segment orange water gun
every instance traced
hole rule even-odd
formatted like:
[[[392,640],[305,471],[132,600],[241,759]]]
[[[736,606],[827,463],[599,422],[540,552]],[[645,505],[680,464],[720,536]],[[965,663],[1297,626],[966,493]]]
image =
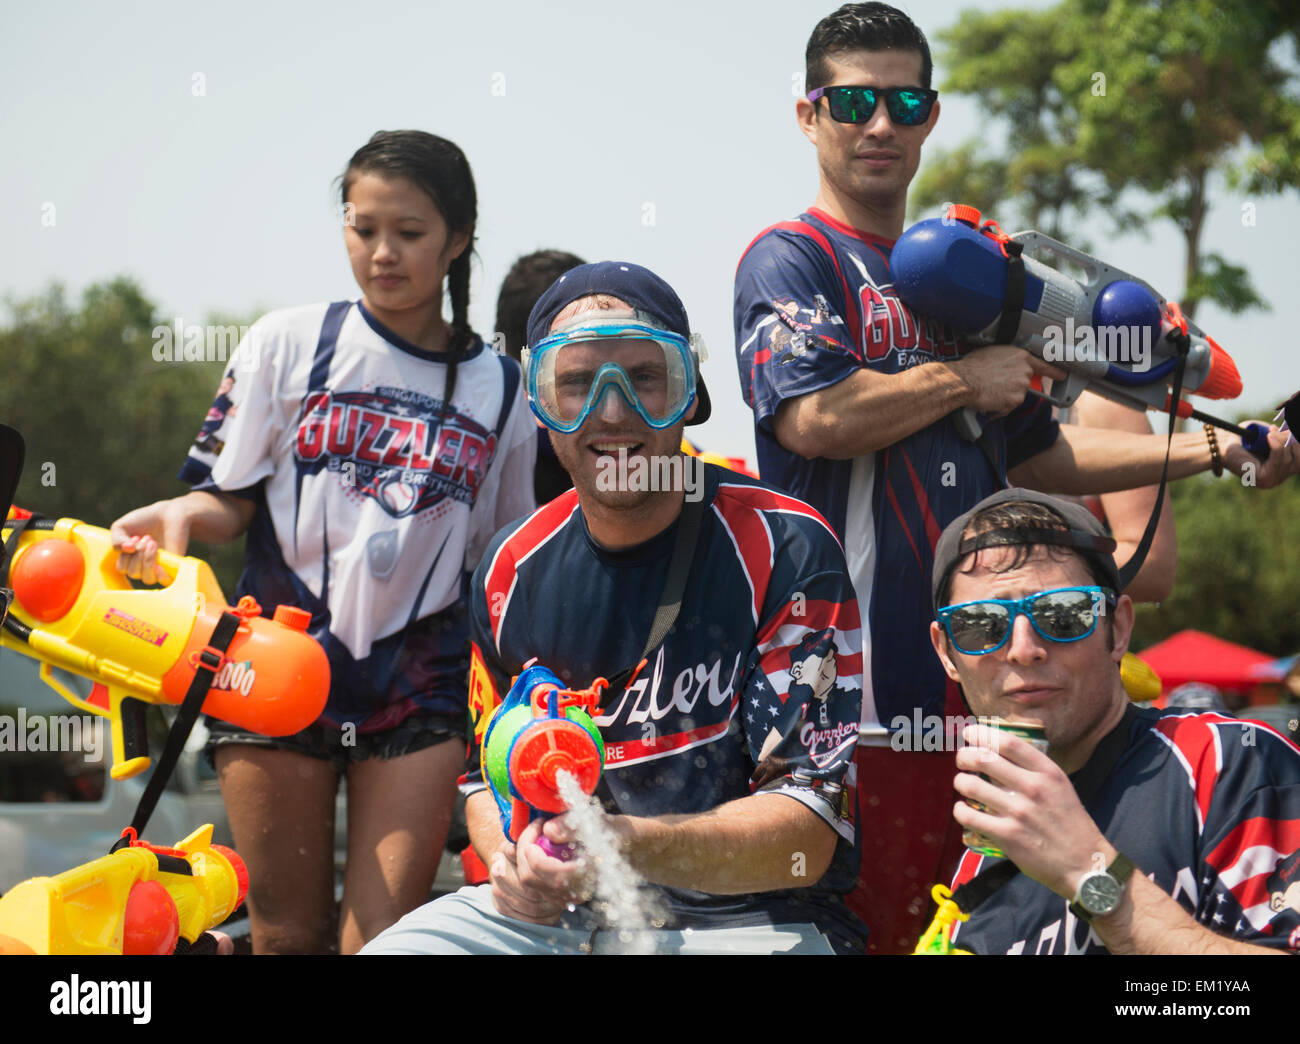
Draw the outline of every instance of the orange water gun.
[[[277,607],[273,620],[260,616],[261,608],[250,597],[230,608],[210,567],[200,559],[159,552],[159,561],[172,578],[162,589],[136,588],[118,569],[109,531],[72,519],[47,520],[14,508],[4,526],[12,563],[0,585],[13,588],[13,600],[0,632],[0,645],[42,661],[40,677],[77,708],[110,719],[113,744],[112,778],[119,780],[139,774],[151,765],[144,729],[145,703],[182,704],[201,661],[216,673],[201,708],[204,713],[265,735],[288,735],[307,727],[321,714],[328,695],[331,671],[324,650],[307,632],[311,614],[290,606]],[[240,619],[225,650],[212,649],[214,631],[226,612]],[[54,674],[57,667],[95,682],[84,699]]]
[[[164,955],[174,953],[181,938],[193,944],[204,932],[222,923],[239,907],[247,893],[249,880],[244,861],[231,849],[211,843],[213,827],[208,823],[170,849],[137,840],[131,827],[124,831],[122,846],[110,854],[51,877],[39,877],[20,883],[0,897],[0,954],[118,955]]]

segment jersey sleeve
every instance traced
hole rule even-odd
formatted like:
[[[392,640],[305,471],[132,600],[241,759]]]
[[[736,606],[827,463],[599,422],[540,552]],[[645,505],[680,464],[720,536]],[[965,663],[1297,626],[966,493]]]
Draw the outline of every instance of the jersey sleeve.
[[[824,251],[808,237],[776,229],[758,238],[741,260],[735,280],[734,317],[738,366],[745,401],[753,409],[756,423],[771,432],[773,416],[783,401],[831,387],[855,373],[861,365],[849,331],[840,281]]]
[[[1174,740],[1187,763],[1195,766],[1197,808],[1203,818],[1200,875],[1195,916],[1206,928],[1256,945],[1300,951],[1300,749],[1265,725],[1235,721],[1195,727],[1204,718],[1174,719]]]
[[[264,322],[259,321],[249,330],[232,355],[230,365],[223,376],[212,405],[178,475],[194,489],[242,494],[272,474],[275,467],[273,449],[285,423],[275,391],[280,362],[271,350]]]
[[[782,793],[808,806],[850,846],[854,841],[853,797],[846,787],[846,776],[858,739],[862,683],[861,627],[857,602],[837,545],[828,531],[820,549],[797,547],[777,559],[739,711],[750,753],[757,767],[752,781],[761,791]]]
[[[510,530],[502,530],[492,541],[474,573],[470,584],[469,607],[471,646],[469,689],[469,710],[473,732],[470,739],[466,772],[459,782],[462,793],[467,796],[485,788],[481,764],[482,744],[489,720],[510,689],[511,674],[500,658],[495,633],[491,600],[486,588],[488,574],[495,557]]]

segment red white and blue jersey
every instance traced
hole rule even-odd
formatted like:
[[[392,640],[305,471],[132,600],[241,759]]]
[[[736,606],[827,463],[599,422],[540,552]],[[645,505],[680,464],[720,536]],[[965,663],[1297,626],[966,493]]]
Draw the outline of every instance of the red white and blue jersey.
[[[665,903],[678,925],[814,921],[835,936],[865,934],[839,897],[855,885],[858,861],[851,773],[858,726],[861,660],[858,611],[838,541],[828,524],[809,505],[709,463],[703,490],[706,506],[679,615],[665,640],[625,692],[607,694],[603,713],[595,718],[606,746],[606,768],[597,792],[608,811],[638,816],[699,813],[762,789],[798,801],[826,822],[839,838],[832,864],[822,879],[788,891],[721,897],[664,888]],[[471,680],[471,710],[480,715],[465,793],[482,789],[478,747],[488,716],[526,662],[535,658],[577,689],[600,677],[609,678],[638,662],[659,604],[676,538],[677,523],[642,545],[614,552],[601,547],[591,537],[572,489],[496,536],[474,576],[470,610],[477,671],[484,664],[487,676]]]
[[[344,301],[272,312],[252,326],[234,356],[180,476],[194,487],[255,498],[259,507],[249,531],[239,594],[252,594],[269,614],[278,603],[298,605],[313,612],[312,630],[331,658],[332,682],[327,721],[388,728],[417,705],[454,712],[454,705],[431,691],[458,689],[463,714],[465,682],[424,678],[402,650],[413,628],[422,658],[465,667],[467,628],[462,605],[469,574],[496,529],[533,509],[532,476],[536,439],[515,361],[487,352],[477,337],[459,362],[453,402],[444,409],[447,355],[422,350],[382,326],[359,302]],[[446,620],[418,627],[441,612]]]
[[[754,412],[758,464],[763,480],[815,506],[841,536],[851,576],[864,616],[863,741],[884,742],[884,729],[907,730],[916,716],[963,712],[956,686],[947,680],[929,643],[930,579],[934,547],[944,526],[1005,483],[1005,471],[1053,444],[1058,430],[1048,408],[1031,398],[1005,418],[983,421],[999,468],[996,476],[978,445],[964,440],[948,417],[880,451],[848,460],[806,459],[781,447],[774,434],[774,418],[782,402],[831,387],[865,368],[892,375],[917,365],[958,359],[969,350],[951,328],[913,313],[894,293],[889,263],[893,241],[857,231],[815,209],[764,231],[747,248],[736,273],[734,322],[742,393]],[[872,656],[873,647],[889,654]]]
[[[1300,951],[1300,748],[1266,725],[1215,714],[1146,710],[1130,714],[1117,728],[1130,730],[1127,748],[1085,808],[1107,839],[1203,926],[1221,935],[1268,947]],[[957,946],[977,953],[1044,954],[1108,953],[1095,934],[1069,911],[1069,902],[1021,873],[976,908],[969,921],[958,926],[953,938]],[[953,887],[964,883],[995,861],[968,851],[959,865]]]

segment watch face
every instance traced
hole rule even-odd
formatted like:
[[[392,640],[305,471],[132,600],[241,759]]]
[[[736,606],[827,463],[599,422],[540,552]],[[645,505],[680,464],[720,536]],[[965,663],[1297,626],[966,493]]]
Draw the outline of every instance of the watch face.
[[[1087,876],[1080,885],[1079,902],[1092,916],[1103,916],[1113,911],[1119,904],[1122,893],[1122,884],[1107,872],[1097,872]]]

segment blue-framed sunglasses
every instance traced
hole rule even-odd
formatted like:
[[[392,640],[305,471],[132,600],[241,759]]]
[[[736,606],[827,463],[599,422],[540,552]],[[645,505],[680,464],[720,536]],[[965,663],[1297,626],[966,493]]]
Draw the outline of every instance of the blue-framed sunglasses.
[[[839,123],[859,124],[868,122],[874,114],[879,98],[883,96],[888,113],[894,123],[905,126],[920,126],[928,119],[939,92],[935,90],[917,87],[830,86],[815,89],[807,94],[808,100],[814,103],[823,96],[827,98],[831,117]]]
[[[957,650],[968,655],[979,655],[996,651],[1007,642],[1017,615],[1026,614],[1037,633],[1044,639],[1059,643],[1078,641],[1092,634],[1105,606],[1115,604],[1115,591],[1095,585],[1052,589],[1014,600],[987,599],[943,607],[937,611],[937,617]]]

